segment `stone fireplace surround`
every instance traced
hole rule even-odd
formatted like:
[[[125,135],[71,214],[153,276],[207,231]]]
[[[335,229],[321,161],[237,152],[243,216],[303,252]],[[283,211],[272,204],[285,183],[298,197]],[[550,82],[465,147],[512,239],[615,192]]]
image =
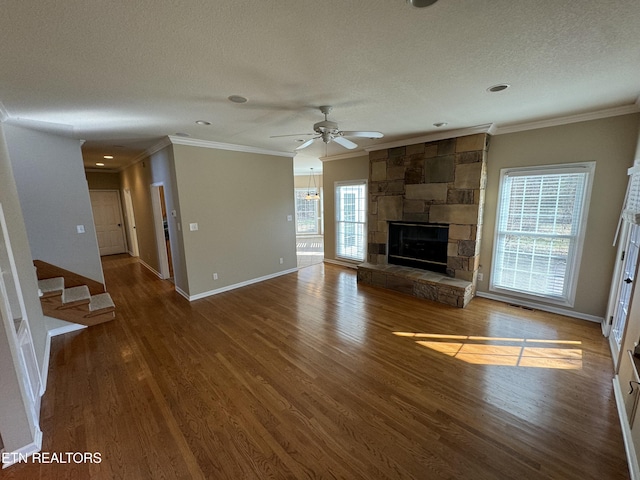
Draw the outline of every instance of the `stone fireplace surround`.
[[[379,286],[458,307],[465,307],[475,294],[478,268],[486,177],[486,154],[490,137],[486,132],[459,137],[374,151],[369,153],[369,205],[367,262],[358,266],[358,282]],[[388,221],[402,221],[445,224],[449,225],[446,274],[387,264]]]

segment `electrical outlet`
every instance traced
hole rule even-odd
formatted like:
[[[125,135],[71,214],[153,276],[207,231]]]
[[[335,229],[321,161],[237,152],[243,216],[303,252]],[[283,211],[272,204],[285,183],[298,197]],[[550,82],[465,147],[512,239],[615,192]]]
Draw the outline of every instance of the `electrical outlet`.
[[[279,263],[282,264],[283,264],[283,260],[282,256],[279,260]]]
[[[478,281],[483,281],[483,273],[478,273],[477,277]]]
[[[218,280],[218,275],[217,273],[213,273],[213,280]]]
[[[290,222],[293,220],[293,216],[291,215],[287,215],[287,221]]]

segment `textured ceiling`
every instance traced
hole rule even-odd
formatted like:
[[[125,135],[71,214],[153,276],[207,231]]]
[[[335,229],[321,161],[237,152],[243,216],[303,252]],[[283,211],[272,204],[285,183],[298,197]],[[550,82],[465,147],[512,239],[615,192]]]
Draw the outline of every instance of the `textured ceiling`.
[[[8,121],[64,133],[87,141],[84,148],[89,163],[107,153],[124,163],[165,136],[183,132],[196,139],[244,145],[276,151],[294,151],[297,137],[269,138],[273,135],[311,132],[312,125],[323,118],[317,106],[334,105],[331,118],[345,130],[379,130],[386,135],[382,140],[354,139],[363,147],[436,132],[435,122],[447,122],[446,130],[493,123],[499,127],[635,104],[640,92],[640,0],[441,0],[424,10],[412,7],[403,0],[271,0],[171,0],[99,1],[73,0],[3,0],[0,21],[0,102]],[[318,142],[304,152],[312,157],[347,153],[339,145]],[[487,93],[487,87],[506,81],[512,88],[499,93]],[[233,104],[226,99],[234,93],[250,98],[246,105]],[[196,119],[211,122],[210,126],[195,125]]]

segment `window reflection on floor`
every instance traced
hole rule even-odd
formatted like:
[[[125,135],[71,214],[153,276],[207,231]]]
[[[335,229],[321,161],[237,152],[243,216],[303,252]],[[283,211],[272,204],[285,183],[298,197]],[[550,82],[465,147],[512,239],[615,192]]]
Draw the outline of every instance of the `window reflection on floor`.
[[[575,346],[581,345],[581,341],[514,338],[436,334],[406,332],[393,332],[396,336],[413,338],[416,343],[432,350],[455,358],[471,364],[558,369],[582,369],[582,349]]]

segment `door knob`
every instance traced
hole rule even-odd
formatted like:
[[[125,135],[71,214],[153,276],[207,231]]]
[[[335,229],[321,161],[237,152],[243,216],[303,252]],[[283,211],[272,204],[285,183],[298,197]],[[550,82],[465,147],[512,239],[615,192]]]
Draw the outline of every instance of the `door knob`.
[[[630,278],[627,278],[623,281],[628,284],[629,284],[633,282],[634,281]]]

